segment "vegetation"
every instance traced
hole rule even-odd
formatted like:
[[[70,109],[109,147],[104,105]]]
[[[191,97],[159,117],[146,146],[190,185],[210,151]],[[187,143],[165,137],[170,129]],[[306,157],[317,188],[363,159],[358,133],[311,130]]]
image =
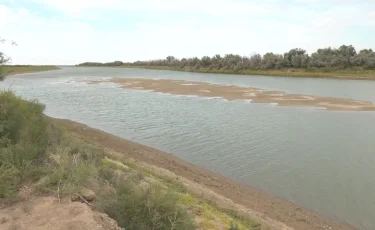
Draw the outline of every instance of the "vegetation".
[[[76,134],[69,131],[43,114],[44,106],[36,101],[28,101],[16,96],[11,91],[2,91],[0,95],[0,182],[0,203],[9,204],[25,197],[23,190],[34,191],[28,196],[45,195],[51,195],[61,199],[79,195],[83,188],[88,188],[95,192],[97,198],[93,207],[108,214],[112,218],[116,220],[118,224],[126,229],[169,229],[217,229],[218,224],[228,227],[239,226],[235,229],[260,229],[260,225],[239,215],[232,210],[225,210],[206,200],[191,193],[181,184],[173,178],[167,177],[143,166],[138,165],[129,159],[114,155],[89,140],[85,140]],[[199,216],[202,221],[196,222],[194,216]]]
[[[94,66],[98,67],[103,66],[111,67],[115,67],[124,66],[122,65],[126,64],[121,61],[115,61],[113,62],[104,63],[96,62],[86,62],[76,65],[79,66]]]
[[[276,54],[271,52],[261,55],[256,53],[249,56],[243,56],[232,54],[220,55],[216,55],[212,57],[205,56],[201,58],[195,57],[178,59],[170,55],[166,59],[145,61],[139,61],[131,63],[123,63],[120,61],[109,63],[82,63],[77,66],[118,66],[178,70],[187,71],[221,73],[259,75],[271,75],[304,76],[335,77],[340,76],[354,78],[375,78],[375,52],[371,49],[364,49],[357,52],[355,48],[351,45],[343,45],[338,48],[327,48],[319,49],[310,55],[305,50],[298,48],[293,49],[283,54]]]
[[[32,181],[38,177],[46,169],[41,167],[46,156],[46,152],[47,148],[50,143],[47,137],[47,131],[48,127],[46,119],[43,115],[44,106],[38,103],[34,102],[25,101],[17,97],[12,92],[2,92],[0,95],[0,177],[2,184],[0,188],[0,198],[13,197],[23,183],[27,181]]]
[[[19,74],[23,73],[36,72],[52,70],[60,69],[58,67],[50,65],[37,65],[39,66],[33,65],[3,65],[2,70],[5,75]]]
[[[179,197],[177,193],[166,190],[156,186],[151,188],[145,189],[138,187],[132,182],[123,180],[117,183],[117,187],[116,192],[111,195],[101,200],[100,207],[110,216],[117,221],[120,226],[124,226],[128,229],[146,230],[151,229],[177,229],[186,230],[195,229],[195,225],[187,211],[182,206],[176,205],[179,201]]]
[[[6,75],[5,71],[3,70],[2,66],[8,62],[9,60],[9,58],[5,56],[5,54],[4,53],[0,51],[0,81],[4,80],[4,79]],[[0,44],[4,42],[0,37]]]

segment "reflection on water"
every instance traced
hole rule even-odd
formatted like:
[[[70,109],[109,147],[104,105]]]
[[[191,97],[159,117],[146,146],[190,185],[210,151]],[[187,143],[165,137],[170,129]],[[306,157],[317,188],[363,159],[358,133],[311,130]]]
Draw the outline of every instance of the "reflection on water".
[[[375,181],[372,177],[375,167],[375,112],[343,112],[321,111],[311,108],[293,108],[262,104],[253,104],[243,101],[227,101],[220,99],[173,95],[120,88],[114,83],[103,83],[96,85],[85,84],[84,80],[117,77],[134,77],[184,79],[194,81],[204,80],[215,83],[243,85],[268,89],[282,90],[292,93],[299,93],[350,98],[375,101],[375,81],[304,79],[277,77],[236,76],[131,69],[102,68],[64,68],[62,70],[8,78],[2,85],[7,87],[14,81],[12,89],[20,95],[30,98],[36,98],[47,105],[46,113],[51,116],[75,120],[128,139],[166,151],[189,161],[289,200],[305,207],[350,223],[365,229],[375,229]]]

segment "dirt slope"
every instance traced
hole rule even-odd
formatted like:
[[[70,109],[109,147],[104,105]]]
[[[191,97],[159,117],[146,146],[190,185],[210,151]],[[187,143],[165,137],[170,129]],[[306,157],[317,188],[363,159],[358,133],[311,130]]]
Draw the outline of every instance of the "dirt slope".
[[[20,202],[14,206],[9,207],[4,209],[0,209],[0,230],[79,230],[121,230],[124,228],[119,228],[114,220],[111,219],[105,214],[92,211],[88,205],[80,202],[72,202],[68,199],[59,202],[58,198],[50,197],[41,197],[28,201]]]

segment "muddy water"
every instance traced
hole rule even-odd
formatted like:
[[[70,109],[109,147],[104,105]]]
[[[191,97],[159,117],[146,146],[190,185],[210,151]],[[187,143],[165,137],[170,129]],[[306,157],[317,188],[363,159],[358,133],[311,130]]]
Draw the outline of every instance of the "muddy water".
[[[53,116],[75,120],[131,140],[152,146],[171,153],[184,159],[258,188],[323,214],[352,224],[364,229],[375,229],[375,181],[372,176],[375,169],[375,112],[362,112],[327,111],[310,108],[280,107],[270,104],[253,104],[246,101],[229,101],[213,98],[204,98],[192,95],[177,95],[122,88],[114,83],[87,84],[83,81],[109,79],[113,77],[186,80],[191,81],[205,81],[211,83],[283,91],[287,93],[346,98],[351,99],[375,102],[375,81],[338,80],[334,79],[304,79],[280,77],[242,76],[187,73],[168,71],[128,69],[86,68],[65,68],[61,70],[13,77],[0,85],[7,87],[13,83],[12,88],[19,94],[28,98],[36,98],[47,105],[46,114]]]

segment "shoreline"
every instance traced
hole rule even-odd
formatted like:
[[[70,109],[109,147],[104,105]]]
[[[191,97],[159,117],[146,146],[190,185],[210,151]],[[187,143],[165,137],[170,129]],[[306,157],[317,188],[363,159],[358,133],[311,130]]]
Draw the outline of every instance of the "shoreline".
[[[201,73],[225,74],[230,75],[236,75],[259,76],[275,76],[299,78],[311,78],[334,79],[357,80],[375,80],[375,71],[372,73],[343,73],[338,71],[336,72],[317,72],[298,70],[289,71],[283,70],[241,70],[237,71],[231,70],[221,70],[199,69],[189,69],[176,67],[160,66],[153,66],[149,67],[145,66],[86,66],[74,66],[77,67],[89,67],[120,68],[129,68],[142,69],[161,70],[178,71],[182,72]]]
[[[183,179],[199,185],[229,200],[223,203],[234,205],[241,211],[248,214],[249,218],[255,218],[270,225],[274,229],[309,229],[313,230],[324,229],[341,229],[339,230],[358,229],[344,222],[337,221],[301,207],[283,199],[271,195],[258,189],[242,184],[219,174],[213,173],[205,169],[187,162],[175,156],[158,150],[151,147],[136,143],[88,126],[80,123],[64,119],[51,118],[53,122],[76,134],[89,142],[93,142],[98,144],[125,157],[131,158],[138,162],[163,169],[175,174]]]
[[[228,74],[237,75],[245,75],[252,76],[256,75],[263,76],[281,76],[285,77],[310,78],[327,78],[336,79],[359,80],[375,80],[375,72],[371,74],[362,73],[362,74],[345,73],[335,72],[319,72],[297,71],[293,71],[289,72],[284,70],[241,70],[237,71],[231,70],[220,70],[198,69],[199,70],[168,67],[159,67],[129,66],[123,66],[123,68],[134,68],[147,69],[166,70],[187,72],[202,73]]]
[[[59,70],[60,68],[56,66],[31,66],[23,67],[11,66],[7,66],[4,68],[7,73],[7,77],[11,77],[24,74],[29,74],[34,73],[51,71],[55,70]]]

